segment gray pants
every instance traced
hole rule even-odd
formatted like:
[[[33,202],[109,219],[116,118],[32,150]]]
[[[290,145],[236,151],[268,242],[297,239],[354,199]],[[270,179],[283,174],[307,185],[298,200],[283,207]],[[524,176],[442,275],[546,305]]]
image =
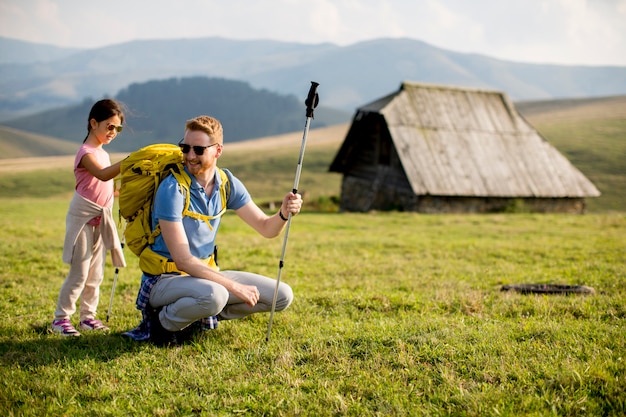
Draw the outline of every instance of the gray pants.
[[[54,316],[55,320],[69,319],[76,312],[76,303],[80,296],[80,321],[95,318],[99,300],[99,287],[103,280],[106,251],[100,232],[99,226],[93,226],[86,224],[78,236],[73,249],[73,254],[69,272],[62,286],[60,291]]]
[[[255,313],[270,312],[276,284],[276,280],[260,275],[247,272],[235,271],[220,271],[223,275],[241,284],[256,286],[260,293],[259,302],[252,308],[237,297],[231,294],[221,285],[209,280],[189,276],[169,275],[163,275],[151,290],[149,303],[153,308],[163,307],[159,317],[162,325],[167,331],[180,331],[197,320],[211,316],[219,315],[221,320],[226,320],[242,318]],[[281,282],[279,288],[276,304],[276,311],[281,311],[287,308],[293,300],[293,293],[291,287]]]

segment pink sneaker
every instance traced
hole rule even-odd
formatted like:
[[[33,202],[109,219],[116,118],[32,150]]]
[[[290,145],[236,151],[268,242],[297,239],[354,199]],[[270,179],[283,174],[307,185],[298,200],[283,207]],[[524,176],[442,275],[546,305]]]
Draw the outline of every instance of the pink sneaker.
[[[82,330],[90,331],[95,330],[99,330],[104,331],[109,330],[109,328],[103,324],[100,320],[92,319],[88,319],[80,322],[79,327]]]
[[[72,336],[80,336],[80,334],[74,327],[71,323],[69,319],[65,319],[61,320],[54,320],[52,323],[52,330],[57,333],[65,337]]]

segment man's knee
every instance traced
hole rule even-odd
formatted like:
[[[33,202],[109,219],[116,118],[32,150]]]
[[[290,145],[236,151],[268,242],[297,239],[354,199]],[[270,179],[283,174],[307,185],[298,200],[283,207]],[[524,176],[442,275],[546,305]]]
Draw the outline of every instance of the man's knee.
[[[276,311],[281,311],[287,309],[293,301],[294,297],[293,291],[289,285],[281,283],[279,287],[279,291],[277,295],[276,307]]]
[[[207,315],[215,315],[221,311],[228,302],[229,294],[225,288],[220,286],[215,286],[210,293],[203,294],[196,297],[196,301],[200,307],[204,309],[207,313]]]

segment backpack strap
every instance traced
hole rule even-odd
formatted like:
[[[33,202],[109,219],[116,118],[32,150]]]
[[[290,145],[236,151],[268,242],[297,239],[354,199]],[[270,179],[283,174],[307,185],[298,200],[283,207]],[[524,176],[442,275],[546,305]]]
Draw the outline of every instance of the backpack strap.
[[[218,168],[219,173],[222,181],[222,186],[220,190],[220,192],[224,191],[224,194],[222,194],[222,198],[223,204],[225,207],[230,197],[231,185],[231,184],[227,175],[224,170]]]
[[[221,179],[220,193],[222,204],[222,208],[219,213],[214,216],[210,216],[190,211],[189,208],[190,202],[189,191],[191,183],[191,178],[184,170],[174,169],[170,170],[171,174],[175,177],[185,197],[185,205],[183,211],[183,217],[186,216],[199,220],[203,220],[212,231],[212,226],[209,221],[220,217],[225,213],[228,199],[230,196],[230,182],[224,170],[217,168]],[[161,232],[160,224],[157,225],[148,238],[149,245],[143,250],[140,256],[140,269],[144,272],[154,275],[166,273],[178,272],[185,275],[185,273],[178,270],[174,262],[152,251],[151,246],[154,243],[155,239]],[[201,260],[212,268],[218,270],[216,252],[209,257]]]
[[[182,214],[183,217],[187,216],[197,220],[201,220],[206,223],[210,230],[214,230],[209,221],[220,217],[226,212],[227,206],[227,202],[230,196],[230,182],[226,173],[221,169],[217,167],[221,180],[220,193],[222,204],[222,208],[219,213],[213,216],[203,214],[195,212],[189,210],[190,202],[190,195],[189,191],[191,183],[191,178],[184,170],[172,169],[170,171],[177,181],[185,198],[184,208]],[[148,244],[150,245],[154,244],[155,239],[161,232],[160,224],[157,223],[156,227],[148,237]]]
[[[195,219],[204,221],[211,231],[213,228],[209,221],[219,218],[226,212],[228,199],[230,192],[230,183],[226,174],[222,169],[217,168],[221,179],[220,194],[222,205],[220,212],[213,216],[200,214],[189,210],[190,202],[190,195],[189,190],[191,183],[191,179],[184,169],[181,173],[172,172],[177,180],[185,197],[185,203],[182,215],[190,217]]]

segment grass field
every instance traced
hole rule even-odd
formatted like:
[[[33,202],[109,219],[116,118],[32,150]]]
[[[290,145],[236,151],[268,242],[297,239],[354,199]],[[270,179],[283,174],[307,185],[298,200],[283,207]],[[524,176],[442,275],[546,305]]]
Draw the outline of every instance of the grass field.
[[[87,334],[69,341],[50,333],[49,326],[67,267],[61,261],[66,212],[74,182],[70,167],[73,157],[13,160],[0,165],[0,416],[385,416],[389,415],[440,416],[617,416],[626,415],[626,222],[624,190],[612,188],[624,182],[623,150],[624,124],[606,112],[594,152],[589,153],[575,118],[536,118],[536,125],[562,152],[565,147],[603,192],[590,214],[584,216],[519,214],[463,215],[427,215],[395,212],[361,214],[337,213],[331,199],[339,194],[340,176],[326,172],[347,127],[312,130],[299,188],[307,193],[307,209],[293,220],[282,279],[293,287],[296,299],[288,311],[276,315],[270,342],[265,342],[268,314],[220,324],[218,329],[198,336],[193,342],[177,348],[160,348],[123,339],[119,334],[137,325],[140,316],[134,305],[140,277],[136,258],[126,250],[128,267],[120,270],[108,334]],[[253,143],[228,145],[219,165],[230,168],[245,181],[258,203],[276,200],[292,187],[301,133]],[[282,239],[264,240],[229,212],[224,219],[218,242],[222,268],[248,270],[276,277]],[[501,292],[501,285],[517,283],[591,285],[596,295],[546,296]],[[99,319],[106,316],[114,273],[108,263],[100,300]],[[588,109],[578,114],[596,117]]]
[[[140,275],[135,257],[127,251],[128,267],[120,271],[108,335],[87,335],[68,341],[48,332],[57,295],[68,268],[60,260],[68,199],[62,196],[39,199],[1,199],[0,226],[4,236],[0,251],[0,410],[2,416],[128,416],[305,415],[593,415],[616,416],[626,413],[625,363],[626,277],[626,216],[619,214],[572,216],[518,214],[514,215],[433,216],[402,213],[344,214],[304,213],[294,219],[282,279],[293,286],[297,299],[289,310],[276,316],[270,343],[265,342],[268,315],[260,315],[234,322],[226,322],[186,346],[165,349],[127,340],[118,335],[137,324],[140,313],[133,307]],[[223,268],[251,270],[276,277],[282,239],[266,241],[247,228],[235,215],[226,215],[219,240]],[[540,296],[501,292],[500,285],[514,283],[586,284],[597,290],[594,296]],[[99,317],[106,316],[113,275],[109,264],[102,288]]]

